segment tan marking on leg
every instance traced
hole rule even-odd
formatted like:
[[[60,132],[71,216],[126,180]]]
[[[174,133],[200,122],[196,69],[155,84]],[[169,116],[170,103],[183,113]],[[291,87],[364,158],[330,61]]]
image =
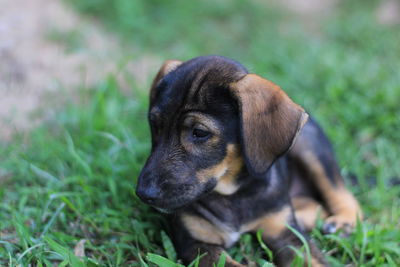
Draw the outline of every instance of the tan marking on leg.
[[[343,230],[345,234],[351,233],[356,224],[357,219],[362,220],[362,212],[360,207],[357,201],[351,193],[343,188],[342,190],[336,192],[336,194],[329,195],[327,198],[331,198],[328,204],[333,214],[325,219],[325,225],[332,224],[335,226],[334,232],[339,229]]]
[[[224,250],[222,246],[210,244],[202,243],[196,243],[191,246],[184,248],[186,249],[182,254],[184,262],[188,264],[195,260],[198,255],[203,255],[200,260],[199,267],[206,267],[215,266],[218,262],[222,253],[226,253],[226,261],[225,266],[228,267],[245,267],[245,266],[233,260],[228,253]]]
[[[209,222],[204,219],[197,216],[184,214],[181,216],[183,223],[191,235],[195,239],[209,244],[222,245],[224,244],[224,239],[217,227],[216,227]]]
[[[264,242],[274,250],[277,262],[282,266],[291,266],[294,254],[288,246],[301,247],[301,243],[297,236],[288,229],[285,225],[290,221],[293,214],[290,206],[284,206],[281,210],[268,214],[253,222],[244,226],[241,230],[246,231],[256,231],[262,228],[263,232],[262,234]],[[326,266],[322,254],[312,242],[308,242],[311,250],[311,266]],[[303,256],[306,262],[308,260],[306,255]],[[303,265],[307,267],[307,264]]]
[[[181,217],[184,225],[194,239],[210,244],[221,245],[227,247],[233,245],[240,237],[240,232],[230,231],[227,226],[227,229],[222,229],[213,224],[205,219],[198,216],[186,214],[182,214]]]
[[[358,203],[352,194],[346,189],[342,177],[336,179],[337,185],[332,185],[327,176],[323,167],[315,155],[310,151],[305,151],[303,154],[303,159],[306,163],[311,173],[311,178],[321,192],[329,210],[332,215],[326,221],[337,221],[339,227],[347,224],[351,226],[355,226],[357,218],[362,219],[362,212]]]
[[[288,222],[292,212],[289,206],[285,206],[280,210],[276,212],[269,213],[266,215],[252,222],[245,225],[241,228],[241,232],[256,231],[262,228],[263,232],[263,236],[270,238],[277,238],[283,231],[287,229],[285,224]]]
[[[308,245],[310,249],[311,256],[310,259],[304,250],[303,253],[303,258],[304,262],[303,265],[304,267],[308,267],[310,262],[310,265],[313,267],[325,267],[329,266],[326,261],[322,253],[317,247],[314,242],[310,241],[309,240]],[[290,266],[293,266],[291,263]]]
[[[315,258],[312,256],[311,257],[311,266],[314,267],[323,267],[330,266],[328,265],[324,262],[321,262],[321,259]],[[304,266],[308,266],[308,261],[306,261],[306,264],[305,262]]]
[[[239,186],[236,182],[237,176],[244,164],[239,150],[237,145],[232,144],[228,144],[226,157],[218,164],[206,169],[201,170],[197,173],[197,177],[203,182],[213,178],[217,179],[217,184],[214,190],[219,193],[224,195],[228,195],[232,194],[238,190]]]
[[[327,217],[327,213],[323,207],[316,201],[310,198],[306,197],[296,197],[292,199],[292,204],[295,211],[295,216],[299,225],[303,227],[307,231],[311,231],[315,226],[316,221],[319,217],[323,219]]]
[[[226,258],[225,267],[246,267],[255,266],[253,265],[244,265],[238,262],[233,259],[232,258],[231,256],[226,253]]]

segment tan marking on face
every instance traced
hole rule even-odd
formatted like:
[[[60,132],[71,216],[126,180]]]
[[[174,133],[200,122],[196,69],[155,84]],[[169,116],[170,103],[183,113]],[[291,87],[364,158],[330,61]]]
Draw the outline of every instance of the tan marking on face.
[[[217,144],[220,138],[221,132],[216,122],[208,116],[198,112],[193,112],[188,114],[187,114],[185,118],[183,123],[184,129],[181,133],[181,140],[182,144],[186,150],[194,154],[201,154],[205,147],[211,147]],[[198,146],[187,140],[188,136],[192,134],[192,128],[194,127],[211,132],[212,135],[210,139],[206,141],[204,145]]]
[[[303,151],[302,156],[303,160],[307,163],[307,167],[311,173],[310,177],[315,185],[317,185],[318,189],[320,190],[329,210],[334,216],[338,215],[348,221],[349,224],[354,226],[358,218],[362,219],[362,212],[360,207],[357,201],[354,197],[351,192],[346,189],[342,179],[339,174],[336,180],[338,184],[334,185],[332,184],[326,174],[323,166],[314,153],[308,150],[309,151]]]
[[[259,230],[263,230],[262,235],[267,238],[276,238],[280,236],[283,231],[287,229],[286,225],[291,217],[291,208],[288,206],[284,206],[281,210],[274,212],[269,213],[254,221],[245,225],[241,228],[241,232],[250,232],[248,231],[254,232]]]
[[[214,190],[215,191],[221,194],[226,195],[232,194],[238,190],[239,186],[236,182],[237,176],[239,172],[244,164],[243,159],[237,145],[231,144],[227,144],[227,150],[226,157],[218,164],[206,169],[200,170],[197,174],[198,179],[203,182],[207,181],[213,178],[217,179],[217,184]]]
[[[310,231],[315,227],[315,224],[318,218],[322,218],[323,219],[327,217],[327,213],[323,207],[316,201],[310,198],[306,197],[296,197],[292,199],[292,204],[295,211],[295,215],[298,222],[305,230]]]
[[[232,245],[240,237],[239,233],[227,231],[219,228],[208,221],[198,216],[186,214],[182,214],[181,218],[185,227],[189,232],[194,239],[210,244],[221,245],[228,247]]]

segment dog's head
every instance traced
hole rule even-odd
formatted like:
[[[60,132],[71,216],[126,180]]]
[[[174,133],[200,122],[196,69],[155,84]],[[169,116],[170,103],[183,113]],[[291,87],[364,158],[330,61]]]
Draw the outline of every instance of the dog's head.
[[[298,132],[307,119],[307,115],[302,108],[294,103],[277,85],[254,74],[248,74],[246,68],[234,61],[220,56],[203,56],[185,62],[175,61],[168,61],[164,63],[153,82],[150,94],[150,104],[148,116],[152,135],[152,151],[138,179],[137,194],[143,201],[162,210],[173,211],[194,201],[210,191],[216,191],[222,194],[233,194],[239,186],[238,177],[245,174],[256,177],[263,177],[273,162],[290,148]]]

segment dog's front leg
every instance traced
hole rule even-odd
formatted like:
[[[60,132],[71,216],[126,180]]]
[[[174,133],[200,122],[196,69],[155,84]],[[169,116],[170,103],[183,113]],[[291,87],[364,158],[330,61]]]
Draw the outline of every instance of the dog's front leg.
[[[215,265],[219,262],[222,253],[226,253],[226,262],[225,266],[230,267],[243,267],[245,266],[233,260],[224,249],[226,237],[224,232],[202,217],[189,213],[184,213],[173,217],[171,224],[173,232],[173,239],[175,247],[178,253],[179,258],[181,258],[186,265],[194,261],[198,257],[200,257],[199,266],[204,267],[211,267]]]
[[[194,260],[199,256],[200,257],[199,266],[202,267],[210,267],[218,264],[218,262],[222,253],[226,253],[226,259],[225,266],[228,267],[245,267],[245,266],[233,260],[227,253],[222,246],[210,244],[200,242],[196,242],[188,247],[182,249],[180,256],[184,262],[188,264]]]
[[[313,267],[318,266],[328,266],[321,253],[317,247],[308,239],[306,235],[302,233],[295,220],[293,210],[290,205],[286,205],[277,211],[269,212],[257,221],[254,230],[262,230],[263,241],[267,244],[267,246],[273,250],[274,254],[274,262],[279,266],[290,266],[295,258],[296,254],[296,248],[303,252],[304,257],[304,266],[308,266],[309,262]],[[310,250],[311,258],[308,258],[305,250],[301,250],[304,245],[302,241],[293,230],[289,229],[288,224],[304,237]]]

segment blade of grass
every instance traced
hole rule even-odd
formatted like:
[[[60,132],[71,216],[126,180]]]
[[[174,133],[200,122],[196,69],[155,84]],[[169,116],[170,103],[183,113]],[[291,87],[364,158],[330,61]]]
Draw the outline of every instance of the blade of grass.
[[[161,238],[164,249],[167,256],[170,260],[175,261],[176,261],[177,257],[177,255],[174,247],[171,240],[170,239],[167,234],[163,231],[161,231]]]
[[[25,255],[30,252],[34,249],[36,248],[44,245],[44,243],[41,243],[37,244],[27,249],[17,258],[17,262],[20,262]]]
[[[65,136],[66,140],[68,149],[68,151],[78,164],[85,172],[89,177],[92,177],[93,174],[91,169],[89,165],[82,159],[76,151],[74,143],[71,136],[67,131],[65,134]]]
[[[148,261],[152,262],[152,263],[156,264],[161,267],[184,267],[183,265],[179,264],[176,263],[160,255],[155,254],[151,253],[147,253],[146,257]]]
[[[311,267],[311,260],[312,260],[310,248],[307,241],[303,235],[297,230],[288,224],[286,224],[286,227],[296,235],[301,241],[306,251],[307,263],[308,267]]]
[[[263,232],[261,228],[260,230],[258,230],[256,235],[258,242],[260,245],[262,249],[263,249],[267,256],[267,260],[271,262],[273,262],[273,253],[265,244],[262,239],[262,234]]]
[[[45,226],[41,234],[40,233],[40,238],[41,238],[45,235],[60,213],[65,206],[65,204],[64,202],[60,204],[60,205],[55,212],[48,222]]]

